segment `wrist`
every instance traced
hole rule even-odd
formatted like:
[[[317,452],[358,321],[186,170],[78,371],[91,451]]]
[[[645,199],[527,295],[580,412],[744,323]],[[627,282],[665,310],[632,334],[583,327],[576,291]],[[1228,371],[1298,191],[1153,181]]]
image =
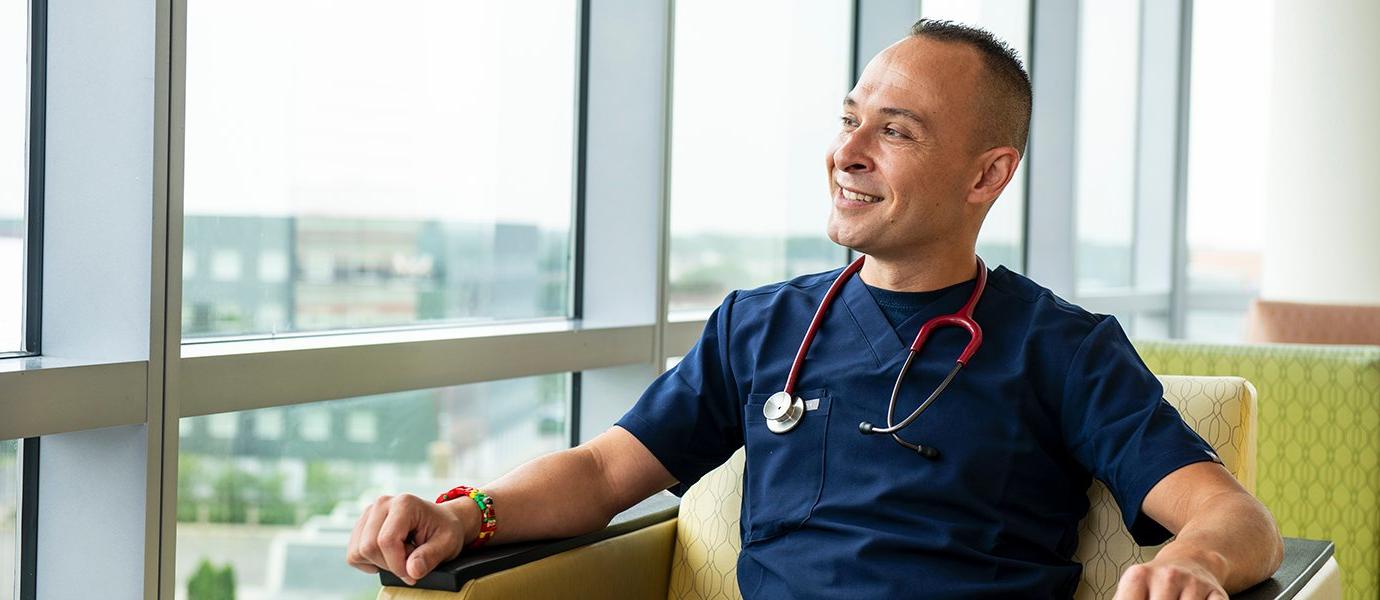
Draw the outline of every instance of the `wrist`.
[[[478,535],[482,524],[482,513],[472,498],[462,497],[442,504],[443,509],[450,511],[458,520],[462,531],[461,547],[465,547],[474,542]]]
[[[1151,562],[1170,563],[1187,563],[1197,567],[1211,576],[1220,584],[1225,584],[1229,567],[1227,559],[1222,553],[1216,551],[1193,547],[1182,543],[1170,543],[1163,548]]]
[[[478,548],[487,543],[493,536],[497,527],[497,519],[493,499],[480,490],[469,486],[461,485],[441,494],[435,502],[439,504],[458,499],[463,504],[472,505],[479,514],[477,527],[473,528],[466,527],[464,535],[468,540],[463,547],[470,548]],[[470,524],[474,519],[467,516],[462,521],[462,526]],[[457,516],[463,515],[463,512],[456,512]],[[463,511],[462,507],[456,510]],[[471,501],[466,504],[465,500]]]

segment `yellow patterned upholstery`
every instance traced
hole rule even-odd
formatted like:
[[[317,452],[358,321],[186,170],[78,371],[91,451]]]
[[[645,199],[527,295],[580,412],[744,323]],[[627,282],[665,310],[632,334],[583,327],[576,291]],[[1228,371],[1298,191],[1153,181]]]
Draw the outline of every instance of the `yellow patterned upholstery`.
[[[675,550],[672,564],[668,600],[737,600],[741,598],[736,579],[736,563],[741,545],[739,525],[745,452],[740,448],[728,461],[703,477],[683,495],[679,512]]]
[[[741,597],[736,584],[735,564],[740,547],[739,518],[744,451],[740,449],[728,462],[708,474],[686,493],[680,509],[668,600],[734,600]],[[1227,468],[1249,489],[1254,489],[1255,455],[1255,391],[1247,381],[1234,377],[1162,377],[1166,399],[1179,410],[1188,424],[1216,449]],[[1157,548],[1145,549],[1137,548],[1123,525],[1120,512],[1104,486],[1096,481],[1089,491],[1090,511],[1082,526],[1077,558],[1086,566],[1076,599],[1112,598],[1117,577],[1128,565],[1152,557]]]
[[[1209,344],[1193,342],[1136,340],[1136,349],[1152,372],[1192,375],[1234,375],[1247,378],[1259,393],[1259,465],[1256,495],[1271,509],[1284,536],[1332,540],[1348,598],[1380,599],[1380,346],[1337,346],[1294,344]]]

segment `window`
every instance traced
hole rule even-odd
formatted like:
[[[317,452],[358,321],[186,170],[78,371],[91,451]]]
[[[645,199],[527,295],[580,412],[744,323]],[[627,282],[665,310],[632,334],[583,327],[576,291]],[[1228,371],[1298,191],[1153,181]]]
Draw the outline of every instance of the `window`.
[[[459,483],[483,484],[531,458],[568,446],[569,375],[535,377],[257,410],[230,416],[273,425],[240,428],[232,440],[199,434],[181,438],[178,473],[177,588],[180,596],[192,586],[216,585],[217,577],[232,580],[238,598],[372,598],[377,591],[378,578],[352,570],[342,559],[349,536],[362,507],[381,494],[412,493],[427,499]],[[182,419],[182,427],[195,422],[214,422],[219,415]]]
[[[27,2],[20,0],[0,0],[0,354],[24,350],[24,330],[26,282],[26,230],[28,143],[29,44]]]
[[[1079,294],[1117,289],[1126,289],[1135,286],[1133,244],[1135,235],[1136,175],[1139,76],[1140,4],[1135,0],[1080,3],[1077,115],[1077,173],[1075,181],[1077,243],[1076,254],[1076,281]]]
[[[670,311],[704,309],[718,305],[729,290],[757,286],[803,274],[833,269],[844,265],[847,251],[828,240],[825,227],[830,209],[824,154],[838,129],[837,116],[850,83],[851,3],[839,0],[805,3],[776,0],[744,3],[727,0],[675,2],[673,114],[671,149],[671,228],[668,300]]]
[[[1260,100],[1270,96],[1271,60],[1241,61],[1241,56],[1270,56],[1273,18],[1269,4],[1235,1],[1194,3],[1191,75],[1192,105],[1190,113],[1187,205],[1188,281],[1186,334],[1189,338],[1237,342],[1243,337],[1245,309],[1260,290],[1264,232],[1265,190],[1268,140],[1269,103]],[[1228,164],[1232,176],[1222,176]]]
[[[923,18],[951,20],[984,28],[1008,43],[1019,54],[1026,69],[1030,73],[1030,3],[1023,0],[926,0],[920,4]],[[1021,165],[986,217],[978,240],[977,251],[992,268],[1001,265],[1022,272],[1025,258],[1023,251],[1024,240],[1027,161],[1023,158]]]
[[[527,1],[492,3],[422,2],[403,9],[378,1],[279,3],[260,1],[194,4],[188,12],[185,157],[185,250],[189,257],[209,257],[209,278],[187,278],[183,288],[185,338],[455,322],[564,317],[570,313],[572,244],[576,2]],[[269,306],[287,307],[270,318],[259,316]]]
[[[18,442],[14,440],[0,441],[0,600],[8,600],[14,598],[18,560],[18,514],[20,473],[19,468],[20,463]]]

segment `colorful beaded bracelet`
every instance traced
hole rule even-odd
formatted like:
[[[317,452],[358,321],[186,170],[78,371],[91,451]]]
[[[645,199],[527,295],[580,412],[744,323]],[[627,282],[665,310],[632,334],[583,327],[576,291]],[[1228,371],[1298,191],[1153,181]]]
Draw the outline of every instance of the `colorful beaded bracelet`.
[[[494,535],[497,525],[493,499],[478,489],[462,485],[454,488],[440,495],[436,500],[437,504],[463,497],[470,497],[481,511],[481,526],[476,539],[468,545],[466,549],[475,549],[481,547]]]

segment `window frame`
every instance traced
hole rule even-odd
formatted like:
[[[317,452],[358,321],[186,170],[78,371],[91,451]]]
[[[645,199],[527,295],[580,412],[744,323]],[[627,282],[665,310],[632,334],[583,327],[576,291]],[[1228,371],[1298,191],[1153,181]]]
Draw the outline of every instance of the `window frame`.
[[[137,0],[154,9],[146,25],[153,42],[144,66],[153,70],[147,103],[153,110],[127,117],[149,131],[147,164],[122,174],[146,178],[151,193],[112,200],[137,216],[141,238],[117,240],[148,254],[121,273],[139,281],[129,296],[111,300],[122,315],[146,314],[143,325],[113,333],[119,343],[82,346],[74,333],[100,330],[113,317],[81,309],[72,265],[73,240],[98,217],[85,217],[62,187],[71,176],[73,56],[96,55],[94,46],[69,47],[83,30],[59,9],[56,22],[45,0],[32,0],[25,354],[0,356],[0,437],[41,440],[58,458],[81,447],[70,435],[113,429],[142,445],[142,458],[126,464],[147,475],[120,491],[142,494],[143,506],[113,515],[113,520],[142,518],[143,550],[136,558],[144,598],[174,598],[176,481],[180,418],[542,374],[571,373],[568,409],[570,445],[593,437],[636,400],[636,394],[698,340],[707,314],[668,313],[669,167],[675,0],[568,0],[577,3],[577,84],[572,187],[571,318],[462,327],[448,325],[286,336],[280,340],[181,340],[184,150],[187,0]],[[1072,82],[1077,80],[1077,2],[1031,3],[1031,73],[1034,75],[1036,102],[1029,156],[1022,269],[1037,280],[1092,311],[1168,311],[1172,336],[1181,336],[1188,307],[1244,307],[1245,299],[1234,294],[1189,295],[1183,237],[1191,0],[1142,4],[1141,101],[1168,85],[1175,101],[1165,114],[1140,113],[1137,157],[1136,273],[1154,273],[1168,283],[1121,295],[1074,296]],[[920,15],[919,3],[903,0],[853,0],[852,38],[854,77],[870,53],[905,34],[906,18]],[[34,547],[68,547],[62,531],[46,531],[38,546],[36,527],[42,514],[61,514],[63,496],[24,487],[23,516]],[[61,476],[37,467],[39,442],[24,443],[25,479],[68,490],[83,474]],[[49,567],[44,576],[92,581],[81,565]],[[19,558],[30,567],[49,555],[31,549]],[[62,53],[48,57],[50,25]],[[35,575],[27,583],[29,591],[46,583]]]

